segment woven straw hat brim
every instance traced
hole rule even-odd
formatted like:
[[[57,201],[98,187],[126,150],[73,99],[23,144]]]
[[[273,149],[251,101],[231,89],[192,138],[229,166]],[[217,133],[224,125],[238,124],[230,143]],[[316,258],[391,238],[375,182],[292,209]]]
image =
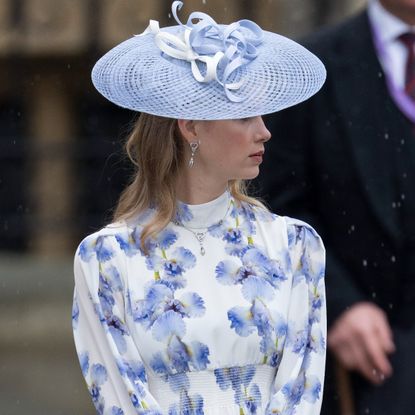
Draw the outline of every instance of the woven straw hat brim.
[[[258,56],[241,70],[246,83],[235,93],[245,98],[243,102],[233,102],[228,99],[222,86],[215,80],[205,83],[197,82],[190,69],[190,63],[166,57],[155,44],[153,34],[133,37],[115,47],[103,56],[95,65],[92,72],[93,84],[101,94],[116,105],[136,111],[172,118],[202,120],[237,119],[272,113],[302,102],[316,93],[323,85],[327,75],[323,64],[317,57],[296,42],[275,33],[264,31],[263,43],[258,46]],[[173,26],[162,30],[176,31],[178,26]]]

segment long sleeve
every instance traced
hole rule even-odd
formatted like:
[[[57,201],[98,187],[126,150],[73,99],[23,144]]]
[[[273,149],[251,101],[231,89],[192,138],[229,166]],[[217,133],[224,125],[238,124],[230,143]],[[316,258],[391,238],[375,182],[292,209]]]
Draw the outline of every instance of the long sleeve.
[[[73,311],[73,326],[75,343],[82,371],[98,414],[103,415],[161,415],[159,407],[147,389],[146,372],[137,349],[125,321],[125,305],[126,291],[123,280],[126,267],[114,236],[98,233],[86,238],[80,245],[76,253],[74,266],[75,278],[75,289]]]
[[[316,415],[320,414],[325,365],[326,343],[326,317],[324,281],[325,251],[321,240],[314,230],[303,222],[287,218],[290,258],[293,274],[291,294],[288,314],[287,335],[282,358],[277,373],[273,387],[273,392],[266,410],[267,415],[275,414],[284,415]]]

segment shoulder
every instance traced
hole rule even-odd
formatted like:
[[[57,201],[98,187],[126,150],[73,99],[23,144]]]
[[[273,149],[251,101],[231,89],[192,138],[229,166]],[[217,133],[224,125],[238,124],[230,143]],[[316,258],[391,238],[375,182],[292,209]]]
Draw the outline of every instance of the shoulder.
[[[245,218],[255,221],[257,225],[264,228],[264,230],[274,233],[276,228],[285,229],[286,225],[284,217],[278,215],[272,212],[264,206],[259,206],[251,203],[243,202],[240,205],[240,210]]]
[[[294,248],[300,246],[304,251],[304,249],[320,251],[324,252],[324,245],[321,238],[317,232],[312,226],[305,222],[301,220],[289,217],[283,217],[287,227],[288,243],[289,248]]]
[[[99,262],[105,262],[114,257],[116,250],[117,242],[128,234],[128,226],[126,222],[118,222],[110,224],[99,230],[85,237],[78,246],[75,256],[75,260],[78,259],[84,262],[88,262],[96,258]]]

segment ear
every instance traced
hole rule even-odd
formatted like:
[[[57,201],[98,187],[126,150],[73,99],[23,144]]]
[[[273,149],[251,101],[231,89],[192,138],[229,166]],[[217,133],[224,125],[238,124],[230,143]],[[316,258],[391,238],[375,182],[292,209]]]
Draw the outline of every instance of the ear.
[[[195,121],[191,120],[188,120],[178,119],[177,123],[181,134],[184,139],[189,143],[190,143],[195,140],[197,136],[196,132],[196,128]]]

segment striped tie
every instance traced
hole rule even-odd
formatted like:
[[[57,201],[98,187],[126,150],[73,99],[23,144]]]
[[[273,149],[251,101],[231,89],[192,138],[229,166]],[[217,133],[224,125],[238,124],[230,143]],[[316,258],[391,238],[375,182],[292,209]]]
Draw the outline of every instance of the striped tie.
[[[406,47],[408,52],[406,65],[405,72],[405,92],[409,95],[411,99],[415,101],[415,33],[409,32],[401,35],[399,38]]]

